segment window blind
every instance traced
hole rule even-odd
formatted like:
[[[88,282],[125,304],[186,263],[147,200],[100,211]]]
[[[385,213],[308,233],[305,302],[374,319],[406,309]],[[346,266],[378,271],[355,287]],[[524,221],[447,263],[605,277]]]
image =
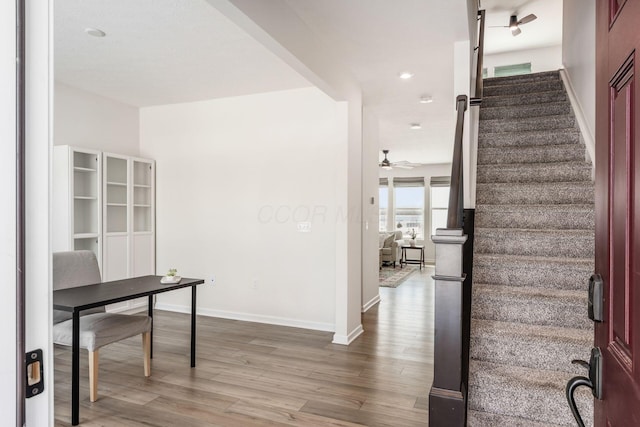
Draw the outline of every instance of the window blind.
[[[450,186],[450,177],[448,176],[435,176],[430,178],[430,186],[433,187],[439,187]]]
[[[424,177],[397,177],[393,179],[394,187],[424,187]]]

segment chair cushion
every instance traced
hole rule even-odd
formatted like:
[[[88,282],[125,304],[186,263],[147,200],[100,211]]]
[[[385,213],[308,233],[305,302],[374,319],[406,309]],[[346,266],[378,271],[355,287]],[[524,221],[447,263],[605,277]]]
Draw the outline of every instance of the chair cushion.
[[[96,313],[80,317],[80,347],[92,351],[111,343],[150,331],[152,323],[151,318],[147,316],[131,315],[108,313]],[[67,346],[72,346],[72,319],[53,325],[53,339],[54,343]]]
[[[383,248],[387,248],[392,247],[392,243],[394,242],[395,238],[394,239],[395,235],[393,232],[386,237],[384,241]]]

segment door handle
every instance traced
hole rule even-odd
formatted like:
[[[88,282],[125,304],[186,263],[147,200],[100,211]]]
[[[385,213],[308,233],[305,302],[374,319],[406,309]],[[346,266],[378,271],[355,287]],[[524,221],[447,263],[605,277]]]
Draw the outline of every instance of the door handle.
[[[578,364],[588,369],[588,378],[583,376],[577,376],[570,379],[567,384],[566,389],[566,396],[569,406],[576,421],[579,427],[585,427],[585,425],[575,403],[574,391],[581,386],[586,386],[590,388],[594,397],[601,400],[602,392],[602,356],[601,351],[597,346],[591,350],[590,363],[582,360],[572,360],[571,364]]]
[[[595,322],[604,322],[604,283],[602,277],[598,274],[594,274],[589,278],[588,295],[588,317]]]

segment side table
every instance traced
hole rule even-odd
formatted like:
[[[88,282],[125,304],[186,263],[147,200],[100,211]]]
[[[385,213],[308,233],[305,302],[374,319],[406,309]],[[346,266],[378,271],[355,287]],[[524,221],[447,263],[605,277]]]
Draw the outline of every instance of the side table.
[[[414,245],[416,246],[403,245],[401,246],[402,252],[400,263],[401,267],[408,264],[420,264],[420,271],[424,263],[424,246]],[[407,249],[414,249],[420,251],[420,259],[418,260],[407,259],[406,254]]]

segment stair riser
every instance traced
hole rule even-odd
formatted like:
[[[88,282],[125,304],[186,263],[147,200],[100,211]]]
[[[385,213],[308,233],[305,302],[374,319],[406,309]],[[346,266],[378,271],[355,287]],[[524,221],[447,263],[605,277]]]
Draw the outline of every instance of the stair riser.
[[[518,169],[512,167],[506,168],[498,166],[482,166],[478,167],[477,176],[477,183],[483,183],[547,182],[562,182],[589,181],[591,178],[591,168],[579,165],[573,166],[558,166],[542,165],[538,167],[522,167]]]
[[[520,106],[512,106],[493,108],[480,108],[480,120],[493,119],[522,118],[539,117],[554,115],[563,115],[571,113],[571,108],[569,103],[561,103],[557,104],[543,104]]]
[[[587,316],[587,295],[585,292],[583,301],[559,301],[547,299],[543,301],[533,298],[529,300],[517,300],[513,298],[486,297],[474,292],[472,311],[472,317],[476,319],[511,322],[549,326],[568,327],[587,330],[593,328],[593,323]],[[561,371],[565,369],[556,368]]]
[[[526,82],[523,83],[511,82],[512,84],[494,86],[490,85],[483,88],[483,96],[490,96],[513,95],[525,94],[552,91],[564,91],[563,83],[559,80],[542,80],[544,81]]]
[[[594,269],[593,265],[576,264],[544,263],[521,263],[504,261],[500,263],[483,263],[475,260],[473,269],[474,283],[489,283],[494,285],[517,286],[536,286],[541,288],[575,290],[583,290],[586,294],[588,287],[588,280]]]
[[[577,144],[569,144],[564,145],[546,146],[543,150],[538,147],[516,147],[512,148],[508,147],[491,148],[493,147],[482,148],[478,150],[478,165],[502,164],[517,163],[546,163],[576,161],[585,161],[585,148]]]
[[[594,257],[594,236],[567,234],[562,231],[552,234],[542,234],[523,232],[506,233],[491,231],[487,232],[476,230],[474,245],[475,253],[521,255],[526,256],[588,258]]]
[[[510,96],[487,96],[485,93],[482,102],[482,107],[518,106],[530,104],[552,103],[565,101],[568,100],[564,91],[550,91],[548,92],[531,93],[518,95],[514,94]]]
[[[508,132],[488,133],[480,133],[478,137],[478,143],[480,149],[488,147],[513,147],[557,145],[568,144],[578,144],[580,140],[579,133],[573,129],[563,129],[563,130],[535,132],[529,133]]]
[[[546,117],[529,119],[501,119],[480,121],[479,128],[479,134],[488,133],[521,132],[562,129],[570,129],[575,128],[576,124],[575,119],[570,116],[550,116]]]
[[[504,85],[521,83],[534,82],[551,81],[555,82],[560,81],[560,76],[558,71],[548,71],[550,72],[535,73],[524,75],[501,77],[483,78],[483,87],[503,86]]]
[[[575,185],[556,185],[552,187],[542,186],[537,187],[533,186],[509,186],[490,184],[477,184],[476,204],[513,204],[517,205],[526,204],[592,204],[594,201],[594,192],[593,188]]]
[[[536,421],[574,427],[576,424],[567,403],[563,390],[548,390],[543,388],[529,389],[521,388],[516,384],[511,387],[503,385],[471,385],[469,392],[469,407],[474,410],[485,411],[494,413],[531,419]],[[592,405],[593,398],[589,390],[584,387],[576,390],[575,396],[585,422],[589,426],[593,425],[592,416],[593,412]]]
[[[595,225],[593,210],[578,212],[550,212],[530,211],[528,212],[524,209],[518,212],[511,211],[507,212],[482,212],[477,207],[475,218],[475,226],[481,228],[512,228],[535,229],[571,229],[586,230],[593,229]]]

